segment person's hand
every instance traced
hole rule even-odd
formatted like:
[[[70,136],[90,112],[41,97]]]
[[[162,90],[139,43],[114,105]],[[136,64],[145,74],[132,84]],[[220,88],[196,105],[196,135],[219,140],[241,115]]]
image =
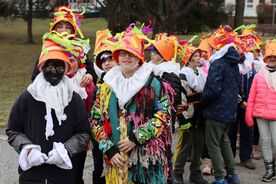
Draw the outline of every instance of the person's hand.
[[[87,85],[91,84],[91,83],[93,80],[93,78],[91,74],[88,73],[84,75],[81,80],[80,86],[83,87],[87,86]]]
[[[47,155],[41,152],[41,147],[38,145],[31,144],[24,146],[20,153],[19,158],[19,164],[22,170],[25,171],[29,169],[34,166],[38,166],[44,164],[48,158]]]
[[[45,162],[48,158],[46,154],[42,153],[40,150],[36,149],[31,149],[28,154],[27,159],[28,162],[30,166],[38,166],[45,163]]]
[[[247,104],[248,103],[244,101],[240,104],[240,108],[245,109],[246,109]]]
[[[118,146],[119,144],[118,148],[119,146],[119,150],[125,153],[127,153],[133,149],[136,145],[134,142],[130,141],[128,137],[124,139],[120,141],[119,140]]]
[[[125,168],[124,167],[124,165],[126,161],[119,153],[116,153],[111,159],[110,161],[112,165],[121,169]]]

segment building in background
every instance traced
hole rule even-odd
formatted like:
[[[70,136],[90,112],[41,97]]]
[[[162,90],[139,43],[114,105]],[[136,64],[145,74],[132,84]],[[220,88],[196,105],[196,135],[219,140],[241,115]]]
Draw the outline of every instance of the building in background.
[[[257,18],[257,7],[260,3],[264,3],[269,4],[273,3],[273,0],[245,0],[245,4],[244,17]],[[233,17],[235,13],[235,0],[225,0],[225,8],[227,12],[232,12],[233,14],[232,13]]]

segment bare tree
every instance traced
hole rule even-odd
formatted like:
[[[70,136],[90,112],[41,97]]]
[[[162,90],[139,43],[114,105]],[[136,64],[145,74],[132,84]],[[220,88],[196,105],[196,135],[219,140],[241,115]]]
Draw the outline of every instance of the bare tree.
[[[246,0],[236,0],[235,14],[234,23],[234,27],[237,27],[243,24],[244,17],[245,1]]]

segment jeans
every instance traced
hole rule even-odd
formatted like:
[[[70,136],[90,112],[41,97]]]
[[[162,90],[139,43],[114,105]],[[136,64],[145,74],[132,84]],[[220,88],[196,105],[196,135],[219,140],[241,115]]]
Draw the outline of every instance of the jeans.
[[[276,145],[276,121],[265,120],[263,119],[257,118],[257,122],[259,130],[260,135],[261,147],[263,153],[264,159],[264,161],[272,161],[273,159],[273,147],[275,151]]]

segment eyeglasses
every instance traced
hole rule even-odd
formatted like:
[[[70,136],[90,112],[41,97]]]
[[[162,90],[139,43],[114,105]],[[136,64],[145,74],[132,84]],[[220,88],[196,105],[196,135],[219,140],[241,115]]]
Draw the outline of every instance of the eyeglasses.
[[[134,57],[138,57],[133,54],[129,52],[124,50],[120,50],[119,52],[119,56],[122,57],[126,57],[126,55],[127,55],[132,58]]]
[[[50,66],[52,65],[45,67],[45,71],[47,72],[51,72],[49,71],[54,72],[63,73],[65,71],[65,67],[60,66],[54,67],[56,66]]]
[[[158,51],[154,49],[155,50],[151,50],[151,54],[158,54]]]

